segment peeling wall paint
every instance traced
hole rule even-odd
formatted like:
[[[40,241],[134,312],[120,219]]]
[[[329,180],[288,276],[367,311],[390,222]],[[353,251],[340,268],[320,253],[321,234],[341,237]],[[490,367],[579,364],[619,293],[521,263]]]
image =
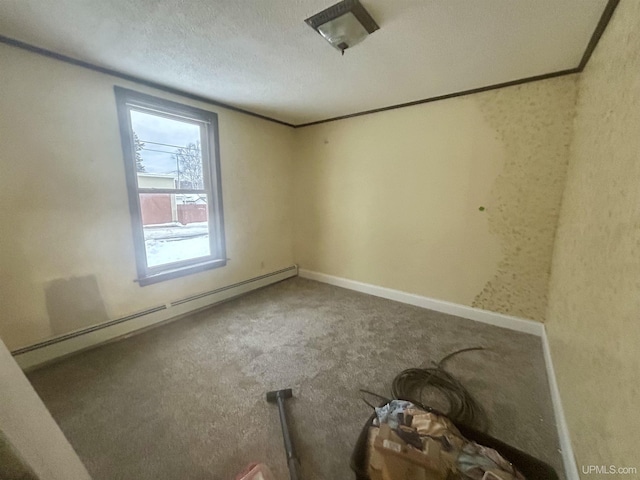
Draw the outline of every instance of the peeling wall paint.
[[[572,128],[572,122],[575,111],[577,76],[573,75],[554,79],[486,92],[478,96],[479,105],[487,121],[496,132],[506,152],[503,168],[492,188],[487,211],[490,232],[499,238],[502,246],[502,256],[495,274],[473,301],[473,306],[519,317],[544,321],[547,303],[547,293],[553,244],[565,182]]]

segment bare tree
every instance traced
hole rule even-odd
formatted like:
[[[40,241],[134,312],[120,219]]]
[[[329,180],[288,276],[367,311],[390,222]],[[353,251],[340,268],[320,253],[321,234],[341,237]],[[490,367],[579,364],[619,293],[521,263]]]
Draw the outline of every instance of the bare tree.
[[[178,188],[189,189],[203,189],[203,174],[200,142],[190,143],[187,146],[178,148],[173,155],[178,165],[178,173],[179,175]]]
[[[140,151],[144,149],[146,143],[141,142],[135,130],[133,133],[136,164],[137,172],[146,172],[145,166],[143,164],[143,159],[140,153]]]

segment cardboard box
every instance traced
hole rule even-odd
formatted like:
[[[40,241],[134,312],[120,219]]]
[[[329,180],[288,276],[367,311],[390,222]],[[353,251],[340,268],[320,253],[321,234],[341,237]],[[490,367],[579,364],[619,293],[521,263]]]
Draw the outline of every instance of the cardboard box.
[[[426,439],[423,444],[423,450],[421,451],[407,444],[387,425],[383,424],[379,429],[371,428],[369,438],[370,455],[369,464],[369,474],[372,480],[446,480],[448,467],[441,460],[440,444],[432,439]]]

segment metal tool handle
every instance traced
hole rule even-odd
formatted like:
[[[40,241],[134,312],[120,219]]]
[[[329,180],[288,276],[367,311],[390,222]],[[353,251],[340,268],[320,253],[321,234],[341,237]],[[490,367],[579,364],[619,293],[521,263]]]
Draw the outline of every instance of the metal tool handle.
[[[300,480],[299,469],[299,462],[296,454],[294,445],[291,439],[287,422],[286,413],[284,407],[284,399],[278,394],[277,401],[281,426],[283,435],[285,452],[286,452],[288,466],[291,480]]]

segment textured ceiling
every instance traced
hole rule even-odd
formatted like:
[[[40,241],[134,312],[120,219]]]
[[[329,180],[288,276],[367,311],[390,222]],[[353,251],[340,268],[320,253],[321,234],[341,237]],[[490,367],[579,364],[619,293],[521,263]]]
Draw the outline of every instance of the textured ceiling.
[[[299,124],[496,84],[577,67],[607,2],[603,0],[361,0],[381,28],[342,56],[304,23],[304,19],[329,6],[337,0],[58,0],[54,2],[38,0],[1,0],[0,5],[0,34],[26,43],[297,125]]]

